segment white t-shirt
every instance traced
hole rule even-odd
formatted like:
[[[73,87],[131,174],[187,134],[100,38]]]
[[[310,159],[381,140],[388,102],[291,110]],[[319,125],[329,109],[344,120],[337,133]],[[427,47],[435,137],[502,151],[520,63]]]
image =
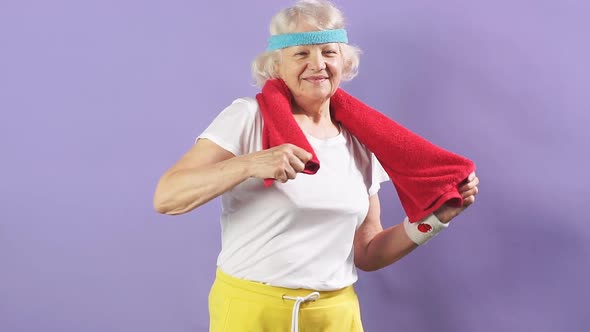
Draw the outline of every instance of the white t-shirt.
[[[313,175],[299,173],[295,179],[283,184],[276,181],[271,187],[265,187],[262,179],[250,178],[222,195],[221,227],[222,231],[222,248],[217,261],[218,267],[226,273],[235,277],[282,287],[321,290],[337,290],[352,284],[358,279],[353,259],[353,240],[355,232],[367,215],[370,195],[377,193],[381,182],[388,180],[388,176],[372,153],[343,127],[339,136],[326,139],[319,139],[306,135],[320,162],[320,170]],[[206,138],[237,156],[262,150],[262,133],[263,121],[256,100],[251,98],[242,98],[236,100],[222,112],[198,138]]]

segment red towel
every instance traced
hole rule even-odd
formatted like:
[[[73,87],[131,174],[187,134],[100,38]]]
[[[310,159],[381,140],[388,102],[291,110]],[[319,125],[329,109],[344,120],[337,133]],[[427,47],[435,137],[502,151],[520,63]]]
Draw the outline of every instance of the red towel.
[[[340,123],[375,155],[391,179],[396,189],[402,205],[411,222],[420,221],[446,203],[453,206],[461,206],[463,201],[457,187],[475,170],[474,162],[438,147],[400,125],[348,94],[339,88],[331,98],[330,105],[333,118]],[[285,83],[279,79],[266,81],[261,93],[256,96],[264,122],[262,142],[265,149],[288,143],[296,145],[313,154],[313,158],[307,163],[304,173],[315,174],[320,166],[319,160],[293,116],[291,110],[291,94]],[[268,185],[272,184],[273,179],[264,181]]]

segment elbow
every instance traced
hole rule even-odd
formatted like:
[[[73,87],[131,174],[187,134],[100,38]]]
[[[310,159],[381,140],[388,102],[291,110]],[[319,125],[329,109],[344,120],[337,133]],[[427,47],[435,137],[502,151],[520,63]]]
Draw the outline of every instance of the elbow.
[[[153,205],[155,212],[156,212],[160,214],[165,214],[169,215],[170,214],[170,210],[165,206],[154,203],[154,207]]]
[[[174,198],[172,193],[168,191],[165,180],[166,176],[163,176],[160,180],[155,190],[153,197],[153,209],[158,213],[168,215],[178,215],[184,212],[178,210],[178,205]]]
[[[355,266],[359,269],[365,272],[373,272],[378,270],[384,267],[376,263],[366,259],[357,259],[359,258],[355,259]]]
[[[168,203],[155,199],[154,198],[153,206],[154,210],[158,213],[168,215],[179,215],[187,212],[188,211],[177,209],[176,207],[176,209],[170,204],[166,204]]]
[[[375,265],[356,265],[358,266],[356,267],[365,272],[373,272],[378,270],[382,267],[379,267]]]
[[[157,190],[154,195],[153,202],[153,207],[156,212],[161,214],[170,215],[179,215],[184,214],[191,211],[197,207],[201,205],[198,201],[193,204],[187,204],[173,196],[160,194]]]
[[[153,207],[156,212],[162,214],[171,214],[172,210],[169,205],[170,204],[166,204],[165,200],[158,196],[160,195],[155,194],[154,196],[153,203]]]
[[[183,214],[189,211],[188,209],[180,208],[173,200],[169,200],[163,199],[155,195],[153,202],[153,207],[156,212],[161,214],[170,215],[178,215]]]
[[[162,193],[158,190],[154,193],[153,202],[153,209],[158,213],[168,215],[177,215],[185,212],[179,210],[174,201],[171,197],[167,197]]]

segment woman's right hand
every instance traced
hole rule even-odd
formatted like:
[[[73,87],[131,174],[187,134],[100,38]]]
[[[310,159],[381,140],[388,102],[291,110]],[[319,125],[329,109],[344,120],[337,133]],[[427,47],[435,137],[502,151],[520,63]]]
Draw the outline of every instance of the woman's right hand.
[[[158,212],[166,214],[181,214],[186,213],[204,204],[214,198],[230,190],[250,177],[265,179],[272,178],[284,183],[295,178],[297,173],[302,171],[312,155],[306,151],[292,144],[285,144],[269,149],[249,154],[242,155],[238,157],[208,139],[199,139],[194,146],[161,177],[154,194],[154,207]]]
[[[283,183],[296,178],[297,173],[301,172],[305,169],[305,164],[312,158],[312,154],[301,148],[292,144],[287,143],[279,146],[242,156],[243,160],[248,162],[251,176],[263,179],[274,179]]]

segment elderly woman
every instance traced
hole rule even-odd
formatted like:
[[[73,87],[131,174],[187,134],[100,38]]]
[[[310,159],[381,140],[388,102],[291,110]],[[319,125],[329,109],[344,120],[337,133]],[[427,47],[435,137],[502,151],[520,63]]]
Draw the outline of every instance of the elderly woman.
[[[474,202],[479,180],[473,173],[457,188],[463,199],[461,206],[443,205],[421,222],[436,231],[423,238],[408,221],[384,230],[380,221],[379,187],[389,177],[375,156],[331,115],[331,101],[341,82],[355,77],[360,50],[348,44],[341,12],[326,0],[303,0],[278,13],[271,21],[269,49],[254,60],[253,74],[261,87],[269,80],[281,80],[288,88],[292,116],[322,164],[314,175],[299,175],[314,156],[309,150],[289,143],[263,149],[264,119],[261,114],[259,102],[253,98],[238,98],[221,113],[198,138],[194,146],[162,176],[155,192],[154,205],[158,212],[168,214],[186,213],[222,195],[222,248],[217,261],[217,274],[209,296],[210,331],[362,331],[359,304],[353,286],[357,278],[356,268],[372,271],[388,266],[406,255],[446,226],[449,221]],[[276,179],[272,186],[265,186],[263,179]]]

